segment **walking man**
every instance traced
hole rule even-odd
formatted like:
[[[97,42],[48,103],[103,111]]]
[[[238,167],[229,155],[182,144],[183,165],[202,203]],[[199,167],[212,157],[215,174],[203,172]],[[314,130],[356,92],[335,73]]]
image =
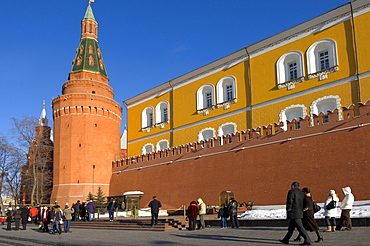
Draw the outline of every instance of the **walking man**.
[[[150,202],[148,206],[151,208],[151,225],[152,227],[158,225],[158,220],[159,208],[163,206],[162,205],[161,202],[156,199],[156,196],[152,196],[153,200]]]
[[[297,182],[293,182],[287,196],[286,206],[287,214],[287,218],[289,221],[288,231],[284,238],[278,241],[284,244],[289,244],[289,240],[293,234],[295,227],[303,237],[305,241],[301,245],[311,245],[311,241],[302,223],[303,213],[303,205],[304,195],[299,186],[301,185]]]
[[[205,229],[205,224],[204,217],[206,213],[206,205],[202,199],[203,198],[198,198],[197,202],[199,207],[199,211],[200,225],[199,229]]]
[[[114,219],[114,213],[116,209],[118,206],[118,205],[115,200],[113,200],[108,204],[107,208],[109,216],[109,221],[113,221]]]

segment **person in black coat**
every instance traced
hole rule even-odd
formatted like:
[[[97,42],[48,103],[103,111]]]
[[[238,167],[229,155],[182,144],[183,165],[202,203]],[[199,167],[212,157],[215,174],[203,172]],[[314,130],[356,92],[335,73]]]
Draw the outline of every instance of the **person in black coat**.
[[[151,208],[151,226],[159,225],[158,224],[158,220],[159,208],[163,206],[162,205],[161,202],[156,199],[156,196],[152,196],[153,200],[150,202],[148,206]]]
[[[231,225],[232,225],[232,228],[239,228],[239,223],[237,217],[237,213],[238,205],[237,201],[233,198],[232,198],[228,206],[229,213]]]
[[[80,219],[80,209],[81,205],[80,200],[77,200],[77,203],[72,206],[72,207],[74,210],[74,221],[79,221]]]
[[[5,230],[10,231],[11,231],[11,224],[13,215],[12,208],[10,207],[7,209],[5,209],[6,220],[7,224],[7,229]]]
[[[323,238],[320,232],[319,233],[319,228],[317,223],[314,217],[314,202],[311,196],[310,189],[306,187],[302,189],[304,196],[303,208],[304,207],[303,211],[304,211],[302,222],[304,227],[307,231],[313,232],[314,231],[315,232],[317,236],[317,240],[314,242],[318,242],[323,241]],[[299,234],[297,238],[293,241],[300,241],[301,234]]]
[[[21,209],[21,218],[23,230],[26,230],[26,226],[28,222],[28,217],[29,211],[26,206],[22,205],[24,206],[21,206],[20,211]]]
[[[304,196],[302,191],[300,190],[298,182],[293,182],[287,196],[286,206],[287,214],[287,219],[289,219],[289,224],[287,233],[283,239],[279,240],[280,242],[285,244],[289,244],[289,240],[293,234],[295,227],[303,237],[305,242],[300,245],[311,245],[311,241],[306,231],[303,226],[302,222],[303,214],[303,204]]]
[[[109,221],[113,221],[114,219],[114,213],[117,207],[118,207],[118,203],[116,203],[116,200],[112,200],[107,206],[107,208],[109,216]]]

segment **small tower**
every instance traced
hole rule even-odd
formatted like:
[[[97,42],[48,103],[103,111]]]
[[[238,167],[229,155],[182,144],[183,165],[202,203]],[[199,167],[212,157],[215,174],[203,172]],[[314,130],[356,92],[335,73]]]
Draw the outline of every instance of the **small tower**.
[[[90,3],[89,2],[81,27],[81,38],[68,80],[62,87],[62,95],[53,100],[54,136],[55,149],[54,154],[54,182],[51,202],[58,201],[60,205],[66,202],[72,203],[86,198],[89,193],[96,194],[99,187],[108,195],[111,175],[111,161],[120,158],[120,126],[122,118],[122,108],[114,99],[113,89],[108,84],[108,79],[100,48],[98,44],[98,24],[95,19]]]
[[[53,143],[51,139],[51,129],[48,125],[48,121],[46,115],[45,101],[43,101],[43,106],[40,117],[38,121],[38,125],[34,128],[36,133],[27,154],[28,160],[27,165],[23,167],[22,172],[21,191],[23,204],[38,203],[49,203],[51,194],[53,169]]]

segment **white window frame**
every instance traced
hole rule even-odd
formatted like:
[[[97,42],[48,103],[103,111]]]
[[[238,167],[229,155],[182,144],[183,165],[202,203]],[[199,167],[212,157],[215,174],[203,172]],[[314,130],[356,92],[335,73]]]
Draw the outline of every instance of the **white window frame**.
[[[222,137],[223,136],[227,135],[228,134],[224,134],[223,129],[224,127],[232,125],[234,128],[233,134],[234,133],[238,132],[237,131],[237,125],[235,123],[231,122],[227,122],[227,123],[220,125],[218,129],[218,136]]]
[[[304,79],[304,69],[303,56],[301,52],[297,51],[292,51],[286,53],[279,58],[276,64],[277,74],[277,83],[279,87],[279,88],[283,88],[287,86],[280,86],[283,84],[290,81],[294,81],[294,83],[298,83],[303,81]],[[297,71],[297,78],[291,80],[290,77],[290,73],[289,64],[293,63],[294,62],[296,63]]]
[[[337,50],[336,43],[334,40],[328,39],[323,39],[316,42],[310,46],[307,50],[306,54],[307,58],[307,62],[308,74],[314,74],[318,72],[324,71],[331,68],[338,66]],[[329,59],[329,68],[327,68],[323,70],[320,69],[320,58],[319,54],[324,51],[328,51]]]
[[[214,109],[215,100],[214,99],[214,94],[215,96],[214,90],[214,86],[210,84],[205,84],[198,89],[197,94],[197,112],[199,113],[203,113],[204,115],[208,115],[208,110]],[[207,93],[211,93],[212,103],[212,105],[211,106],[207,106],[205,105],[207,97],[206,99],[206,97]]]
[[[142,154],[153,153],[155,151],[154,146],[153,144],[149,143],[148,143],[144,145],[142,149]],[[147,152],[146,146],[147,148],[147,146],[151,146],[152,151],[151,152]]]
[[[153,127],[154,125],[155,116],[153,107],[149,106],[150,107],[146,107],[142,112],[142,129],[147,128]],[[151,112],[152,114],[152,124],[150,125],[148,121],[149,120],[148,117]]]
[[[215,133],[215,129],[213,128],[206,128],[202,129],[200,132],[199,130],[198,137],[198,141],[207,140],[207,139],[204,139],[203,133],[207,131],[212,131],[212,133],[213,133],[211,138],[212,138],[214,138],[216,134]],[[210,139],[209,137],[208,140],[209,139]]]
[[[328,95],[330,96],[325,96],[314,101],[312,103],[310,107],[311,119],[312,124],[313,122],[313,114],[317,115],[319,114],[317,105],[321,102],[329,100],[335,100],[336,107],[338,110],[338,120],[342,120],[343,118],[342,116],[341,101],[340,97],[336,95]],[[326,112],[322,112],[326,115],[328,113]]]
[[[159,103],[158,103],[156,107],[155,114],[156,115],[155,122],[156,124],[165,123],[163,124],[168,123],[169,119],[169,103],[167,101],[163,101]],[[168,110],[167,111],[167,119],[164,119],[164,109]]]
[[[307,109],[304,105],[300,105],[298,104],[296,105],[292,105],[282,110],[279,114],[279,122],[283,122],[284,123],[283,127],[284,131],[287,131],[287,112],[298,109],[298,110],[302,112],[302,117],[303,119],[306,115],[307,117]],[[297,119],[298,122],[299,120],[299,118],[295,118]],[[290,121],[292,120],[291,118]]]
[[[225,77],[224,77],[220,80],[219,81],[216,86],[217,94],[217,104],[222,104],[222,103],[234,100],[237,98],[237,91],[236,82],[236,78],[232,76],[227,76]],[[228,99],[227,96],[227,86],[230,85],[232,86],[232,98]]]
[[[158,141],[156,145],[156,150],[158,151],[166,149],[170,148],[169,147],[169,141],[165,139],[161,139],[163,140]],[[168,147],[161,149],[161,143],[166,143],[166,146]]]

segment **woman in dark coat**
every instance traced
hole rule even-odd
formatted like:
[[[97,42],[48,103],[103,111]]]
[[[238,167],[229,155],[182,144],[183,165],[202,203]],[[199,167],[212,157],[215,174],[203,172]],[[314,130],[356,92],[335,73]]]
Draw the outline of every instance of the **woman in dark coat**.
[[[195,230],[196,226],[196,219],[199,213],[197,203],[196,201],[192,201],[188,207],[187,212],[187,217],[189,221],[189,230]]]
[[[13,213],[10,206],[8,209],[5,209],[6,220],[7,224],[7,229],[5,230],[10,231],[11,229],[11,223],[12,221]]]
[[[302,221],[303,225],[307,231],[313,232],[314,231],[315,232],[317,236],[317,240],[314,242],[318,242],[323,241],[323,238],[319,231],[319,228],[314,218],[314,202],[311,196],[309,188],[306,187],[302,189],[303,195],[304,193],[303,210],[304,212]],[[299,234],[297,238],[293,241],[300,241],[300,239],[301,235]]]
[[[26,226],[28,222],[28,217],[29,211],[26,206],[22,205],[20,209],[21,211],[21,218],[23,230],[26,230]]]

